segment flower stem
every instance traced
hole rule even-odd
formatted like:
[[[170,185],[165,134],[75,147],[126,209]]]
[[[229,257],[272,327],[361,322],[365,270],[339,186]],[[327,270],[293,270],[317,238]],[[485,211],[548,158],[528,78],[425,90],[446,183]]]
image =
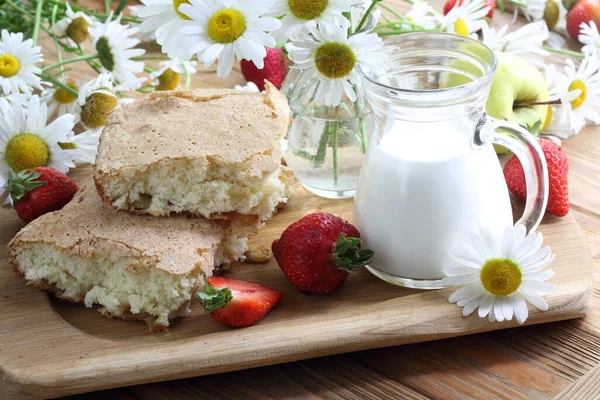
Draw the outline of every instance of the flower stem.
[[[70,3],[71,8],[75,11],[84,11],[87,15],[96,17],[102,21],[104,21],[108,18],[107,14],[93,12],[93,10],[80,7],[72,3]],[[122,16],[121,19],[122,22],[131,22],[139,24],[142,22],[140,18]],[[60,0],[44,0],[46,1],[66,8],[65,2]],[[11,1],[7,0],[5,1]]]
[[[78,92],[51,76],[46,74],[37,74],[40,78],[52,83],[53,84],[76,98],[78,97]]]
[[[377,4],[381,2],[383,0],[373,0],[371,4],[365,13],[359,24],[356,29],[355,32],[360,32],[364,25],[368,19],[369,16],[373,11]]]
[[[166,56],[143,56],[131,57],[131,60],[135,61],[154,60],[169,60],[169,57],[165,55]]]
[[[111,0],[104,0],[104,6],[106,15],[107,14],[109,14],[111,9]]]
[[[568,50],[557,49],[549,47],[543,47],[544,50],[555,53],[571,56],[578,58],[583,58],[585,57],[583,53],[574,51]]]
[[[98,58],[98,54],[96,53],[97,54],[83,55],[76,57],[74,57],[52,65],[42,68],[42,72],[43,72],[56,68],[60,67],[64,65],[76,62],[88,60]]]
[[[186,77],[184,89],[187,90],[190,88],[191,84],[191,74],[186,64],[184,63],[183,62],[183,66],[185,73],[185,77]]]
[[[34,47],[37,44],[39,33],[41,23],[42,9],[44,2],[44,0],[38,0],[37,4],[33,30],[32,35],[33,43]]]
[[[52,10],[51,19],[52,38],[55,44],[56,51],[57,55],[57,60],[60,64],[63,61],[61,47],[56,37],[55,30],[54,32],[54,28],[56,21],[56,17],[58,9],[58,5],[54,5]],[[64,71],[64,67],[62,65],[60,68],[60,73],[61,75]]]
[[[399,19],[404,19],[406,18],[397,11],[383,3],[379,3],[379,6],[385,10],[391,13],[396,17]],[[410,3],[412,4],[412,0]]]
[[[339,171],[338,148],[338,131],[340,123],[339,121],[333,121],[332,143],[333,161],[333,172],[334,186],[337,187],[339,183]]]

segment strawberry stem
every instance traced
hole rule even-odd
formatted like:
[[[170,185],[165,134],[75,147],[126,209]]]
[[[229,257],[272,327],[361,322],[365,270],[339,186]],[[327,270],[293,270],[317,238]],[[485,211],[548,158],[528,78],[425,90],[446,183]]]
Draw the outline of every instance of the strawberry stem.
[[[343,232],[338,236],[338,240],[334,248],[332,257],[336,265],[341,269],[352,274],[354,268],[363,267],[368,264],[374,253],[371,249],[360,249],[361,242],[361,238],[347,237]]]
[[[227,303],[233,299],[232,291],[228,288],[218,289],[212,286],[206,281],[204,291],[197,294],[198,300],[204,309],[205,313],[209,313],[216,310],[224,307]]]
[[[20,200],[31,191],[36,188],[47,184],[47,181],[37,181],[35,180],[41,177],[41,173],[31,170],[26,170],[15,173],[10,169],[8,172],[8,180],[6,186],[13,201],[16,202]]]

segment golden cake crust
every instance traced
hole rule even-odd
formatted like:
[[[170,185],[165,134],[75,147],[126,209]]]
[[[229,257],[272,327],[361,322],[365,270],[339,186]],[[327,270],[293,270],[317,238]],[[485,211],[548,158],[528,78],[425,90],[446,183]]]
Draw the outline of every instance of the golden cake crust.
[[[135,168],[143,172],[143,166],[162,161],[185,159],[193,159],[201,164],[215,164],[227,166],[242,164],[248,171],[250,176],[259,176],[266,171],[273,171],[279,167],[281,155],[278,140],[284,136],[289,122],[289,108],[283,95],[268,82],[266,95],[223,89],[203,89],[192,91],[157,92],[111,113],[100,140],[95,172],[96,181],[101,180],[103,175],[117,173],[122,169]]]
[[[152,265],[171,274],[181,275],[189,273],[200,267],[210,274],[214,266],[214,258],[210,250],[218,247],[221,242],[231,234],[230,222],[188,218],[184,216],[174,216],[170,218],[160,218],[147,215],[139,216],[119,211],[103,203],[91,178],[81,188],[70,203],[61,210],[40,217],[22,229],[9,244],[11,258],[15,257],[21,247],[31,243],[46,243],[59,249],[65,254],[92,259],[96,254],[104,251],[116,256],[139,258],[142,264]]]

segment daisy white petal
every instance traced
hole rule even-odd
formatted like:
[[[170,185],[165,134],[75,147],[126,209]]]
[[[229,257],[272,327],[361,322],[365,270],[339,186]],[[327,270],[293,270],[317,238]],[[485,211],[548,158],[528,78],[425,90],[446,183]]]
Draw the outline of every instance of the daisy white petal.
[[[59,116],[67,113],[72,114],[75,118],[75,122],[79,122],[81,108],[78,103],[78,98],[72,95],[65,90],[56,86],[52,86],[44,90],[41,95],[41,100],[48,105],[48,118],[52,118],[54,116]],[[64,75],[57,79],[65,85],[78,92],[85,82],[84,80],[73,80]]]
[[[595,22],[589,20],[589,23],[581,23],[580,27],[581,29],[579,34],[578,39],[584,46],[582,48],[582,52],[587,54],[599,56],[600,54],[600,34],[597,26]]]

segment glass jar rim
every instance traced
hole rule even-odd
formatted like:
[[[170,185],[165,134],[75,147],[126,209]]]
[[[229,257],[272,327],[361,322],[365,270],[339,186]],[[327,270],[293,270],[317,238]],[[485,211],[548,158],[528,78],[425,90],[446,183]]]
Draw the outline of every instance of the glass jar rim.
[[[408,41],[426,40],[433,43],[437,42],[441,43],[449,41],[453,41],[457,43],[475,47],[486,54],[486,59],[489,60],[484,66],[486,70],[483,75],[464,84],[447,88],[429,89],[426,90],[402,88],[384,83],[378,79],[381,75],[373,76],[358,66],[358,71],[369,89],[380,90],[384,90],[388,92],[393,91],[399,100],[414,101],[421,103],[428,101],[435,103],[453,102],[462,99],[467,99],[485,89],[490,85],[497,67],[497,58],[493,51],[487,46],[478,40],[465,36],[441,32],[413,32],[398,35],[392,38],[384,40],[384,47],[397,45],[400,50],[397,54],[402,54],[402,44]],[[460,50],[454,50],[457,54]],[[435,46],[430,49],[434,50]]]

